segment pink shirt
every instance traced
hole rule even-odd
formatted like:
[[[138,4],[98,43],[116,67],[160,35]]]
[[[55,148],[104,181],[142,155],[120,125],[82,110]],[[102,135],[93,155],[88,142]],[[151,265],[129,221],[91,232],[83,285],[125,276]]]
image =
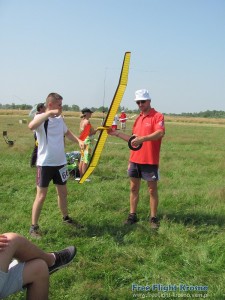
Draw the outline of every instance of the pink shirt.
[[[152,107],[147,115],[143,115],[143,113],[140,113],[133,126],[133,134],[140,136],[146,136],[151,134],[157,131],[165,131],[164,120],[164,116],[153,108]],[[152,141],[148,141],[144,142],[141,149],[137,151],[132,151],[131,149],[130,156],[130,161],[135,163],[144,164],[154,164],[158,165],[159,161],[161,142],[162,138]]]

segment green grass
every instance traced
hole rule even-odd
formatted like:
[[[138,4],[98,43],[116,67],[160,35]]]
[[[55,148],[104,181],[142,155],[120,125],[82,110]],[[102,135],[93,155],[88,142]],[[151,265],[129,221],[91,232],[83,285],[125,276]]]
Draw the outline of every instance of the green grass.
[[[126,173],[129,152],[126,143],[113,137],[108,138],[98,166],[91,177],[91,182],[80,185],[71,178],[68,183],[70,215],[85,225],[85,230],[79,231],[62,224],[60,212],[57,207],[55,188],[51,185],[40,219],[40,225],[45,234],[41,240],[34,242],[47,251],[57,250],[71,244],[77,246],[78,251],[76,259],[70,266],[52,275],[49,299],[56,300],[67,299],[90,300],[88,299],[128,300],[138,298],[151,298],[152,292],[132,292],[132,282],[144,287],[157,283],[164,286],[171,285],[208,286],[207,299],[225,300],[225,277],[224,273],[225,257],[224,251],[225,241],[225,208],[224,204],[225,194],[225,161],[224,157],[225,149],[224,128],[221,126],[167,123],[166,128],[166,135],[163,141],[161,155],[159,191],[160,203],[158,212],[162,223],[158,232],[152,232],[147,221],[149,212],[149,199],[145,182],[142,183],[138,211],[140,222],[130,228],[123,227],[123,222],[129,211],[129,180]],[[0,190],[1,208],[0,212],[1,232],[15,231],[28,237],[32,206],[35,195],[35,169],[30,168],[29,163],[34,141],[33,137],[26,124],[19,124],[20,116],[0,116],[0,131],[7,130],[10,138],[16,140],[14,146],[9,148],[2,138],[0,145],[1,153],[0,166]],[[177,299],[186,295],[201,294],[206,296],[205,292],[178,291],[159,292],[155,298]],[[72,131],[77,133],[79,118],[69,118],[64,119]],[[78,150],[78,146],[66,141],[66,151]],[[20,293],[8,299],[24,299],[24,294]],[[101,120],[93,119],[92,123],[97,126]],[[133,122],[129,121],[127,130],[129,133]]]

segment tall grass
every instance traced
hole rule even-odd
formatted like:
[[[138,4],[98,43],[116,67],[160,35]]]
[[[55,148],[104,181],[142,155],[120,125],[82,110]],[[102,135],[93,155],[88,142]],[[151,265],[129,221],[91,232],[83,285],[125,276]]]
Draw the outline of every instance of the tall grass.
[[[166,135],[163,141],[161,155],[159,191],[160,202],[159,206],[160,228],[157,232],[151,231],[148,224],[149,200],[145,182],[142,183],[138,209],[139,223],[131,227],[124,227],[123,222],[129,211],[129,181],[126,173],[129,150],[125,142],[112,137],[108,138],[98,166],[91,177],[91,181],[80,185],[71,178],[68,183],[70,215],[85,225],[85,230],[77,230],[61,223],[61,214],[57,208],[55,187],[51,185],[40,219],[40,225],[44,235],[42,239],[34,242],[47,251],[57,250],[71,244],[77,246],[78,252],[74,262],[68,267],[51,276],[50,299],[54,300],[69,299],[87,300],[91,299],[128,300],[135,298],[175,299],[183,297],[199,299],[204,296],[210,299],[225,300],[225,278],[224,271],[225,259],[224,248],[225,208],[224,204],[225,192],[224,182],[225,174],[225,148],[224,129],[222,125],[214,126],[207,124],[196,126],[184,123],[168,122],[166,126]],[[20,115],[15,116],[0,116],[0,131],[7,130],[10,138],[16,140],[14,147],[9,147],[2,138],[0,145],[1,156],[0,161],[0,194],[1,208],[0,212],[1,232],[15,231],[28,237],[32,206],[35,195],[35,170],[28,165],[34,142],[33,137],[26,124],[19,124]],[[78,132],[79,117],[66,117],[65,122],[74,132]],[[208,291],[197,291],[181,290],[188,286],[206,286]],[[77,146],[66,140],[66,151],[78,150]],[[152,284],[160,284],[154,291],[142,290],[147,286],[152,288]],[[8,299],[24,299],[24,294],[20,293]],[[127,133],[131,131],[132,121],[128,121]],[[100,123],[100,119],[93,119],[92,123],[96,126]],[[132,284],[139,285],[139,290],[132,291]],[[165,291],[169,286],[173,286],[173,290]]]

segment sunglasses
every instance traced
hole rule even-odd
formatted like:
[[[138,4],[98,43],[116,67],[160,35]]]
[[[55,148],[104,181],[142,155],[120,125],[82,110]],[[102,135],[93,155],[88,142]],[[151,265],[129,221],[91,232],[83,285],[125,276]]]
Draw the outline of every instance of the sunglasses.
[[[141,101],[136,101],[137,105],[143,104],[146,103],[146,100],[139,100]]]

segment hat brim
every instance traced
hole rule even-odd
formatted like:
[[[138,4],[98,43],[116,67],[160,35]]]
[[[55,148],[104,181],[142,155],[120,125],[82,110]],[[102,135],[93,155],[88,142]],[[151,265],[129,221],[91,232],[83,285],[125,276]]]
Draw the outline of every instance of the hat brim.
[[[135,102],[143,100],[145,101],[149,100],[150,102],[151,100],[152,99],[141,97],[134,99]]]

